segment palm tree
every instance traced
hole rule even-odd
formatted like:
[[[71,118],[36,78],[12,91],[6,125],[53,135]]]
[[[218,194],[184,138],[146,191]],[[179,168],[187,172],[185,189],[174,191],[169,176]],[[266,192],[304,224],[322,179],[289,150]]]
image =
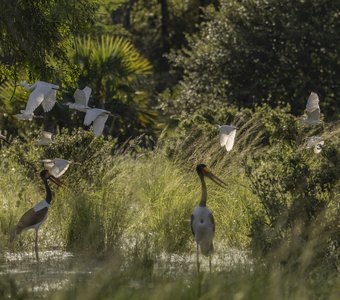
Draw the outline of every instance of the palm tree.
[[[149,61],[141,56],[129,40],[119,37],[115,37],[108,35],[104,35],[100,37],[85,36],[76,40],[76,50],[73,54],[73,59],[75,63],[79,68],[80,74],[78,82],[81,87],[87,85],[93,89],[90,105],[107,109],[120,116],[107,124],[109,125],[109,133],[117,137],[121,140],[152,131],[156,115],[155,111],[149,106],[149,94],[146,88],[141,86],[141,79],[143,79],[152,72],[152,67]]]

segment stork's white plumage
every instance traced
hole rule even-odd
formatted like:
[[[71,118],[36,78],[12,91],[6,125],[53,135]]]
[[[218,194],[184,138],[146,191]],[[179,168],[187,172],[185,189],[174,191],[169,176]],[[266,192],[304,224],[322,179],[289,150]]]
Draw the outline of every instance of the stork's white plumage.
[[[309,149],[313,148],[314,153],[318,154],[319,153],[322,151],[322,146],[324,145],[324,141],[322,137],[314,136],[307,138],[306,149]]]
[[[36,144],[41,145],[48,145],[52,143],[52,137],[53,133],[45,131],[42,131],[41,139],[37,141],[36,140]]]
[[[64,174],[67,170],[68,169],[71,162],[67,160],[58,158],[54,158],[56,159],[44,159],[40,160],[44,165],[45,169],[47,169],[51,175],[52,175],[56,178],[58,178]]]
[[[321,123],[320,119],[320,115],[319,98],[317,94],[313,92],[312,91],[307,101],[306,110],[306,115],[303,115],[302,118],[302,123],[308,125],[316,125]]]
[[[109,111],[102,109],[95,108],[91,109],[88,109],[85,116],[84,123],[85,126],[90,126],[93,121],[93,131],[95,136],[99,136],[102,134],[104,127],[109,115],[113,115]]]
[[[228,152],[232,150],[234,144],[236,133],[236,131],[237,127],[230,125],[221,125],[223,126],[217,125],[219,129],[220,133],[220,143],[221,147],[225,146],[225,147]]]
[[[88,108],[89,110],[88,104],[89,100],[92,90],[90,87],[87,86],[83,89],[76,89],[76,90],[73,96],[75,100],[76,101],[73,103],[69,102],[65,104],[68,105],[70,109],[75,109],[84,112],[86,112]]]
[[[19,85],[24,87],[28,90],[32,90],[29,97],[25,110],[21,110],[21,114],[16,115],[17,118],[21,120],[33,120],[33,113],[38,106],[42,104],[44,112],[49,112],[54,106],[56,102],[56,89],[59,89],[59,86],[49,83],[41,81],[38,81],[31,85],[27,84],[24,80]]]
[[[216,176],[212,174],[208,168],[203,164],[199,164],[196,168],[197,173],[201,181],[202,193],[201,200],[199,204],[195,209],[191,217],[191,228],[196,242],[197,248],[197,267],[198,273],[200,268],[199,259],[199,250],[204,255],[209,257],[209,266],[211,272],[211,256],[213,252],[213,240],[215,229],[215,224],[213,216],[210,210],[206,207],[207,195],[207,190],[205,181],[204,177],[208,177],[217,184],[226,189],[226,184],[220,179]]]

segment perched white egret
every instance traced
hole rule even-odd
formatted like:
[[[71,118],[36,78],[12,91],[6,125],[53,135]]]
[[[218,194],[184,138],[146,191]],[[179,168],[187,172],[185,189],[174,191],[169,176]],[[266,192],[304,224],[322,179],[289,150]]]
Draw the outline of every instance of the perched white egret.
[[[68,105],[70,109],[74,109],[78,110],[82,112],[86,112],[89,107],[88,108],[88,103],[92,90],[90,87],[87,86],[83,89],[76,89],[76,90],[73,96],[75,100],[75,103],[69,102],[65,104]]]
[[[307,140],[306,149],[308,149],[313,148],[314,152],[315,153],[317,154],[321,152],[322,150],[322,146],[324,145],[324,141],[322,137],[314,136],[310,137],[308,137]]]
[[[191,228],[196,242],[197,250],[197,267],[198,273],[200,268],[199,259],[199,250],[204,255],[209,257],[209,267],[211,272],[211,256],[213,252],[213,240],[215,229],[215,225],[213,216],[210,210],[206,207],[207,197],[207,189],[204,177],[208,177],[217,184],[226,189],[226,184],[220,179],[216,176],[211,173],[207,166],[203,164],[199,164],[196,168],[197,173],[201,181],[201,186],[202,192],[201,199],[199,205],[195,209],[191,217]]]
[[[32,120],[34,115],[33,113],[37,107],[41,104],[43,108],[44,112],[49,112],[54,106],[56,102],[56,91],[60,86],[49,83],[41,81],[38,81],[31,85],[27,84],[24,80],[19,85],[24,87],[28,90],[32,90],[29,97],[25,110],[21,110],[21,114],[14,115],[21,120]]]
[[[42,131],[41,139],[37,141],[36,140],[36,144],[41,145],[48,145],[52,143],[52,135],[54,134],[50,133],[52,132]]]
[[[48,210],[50,206],[52,199],[52,193],[47,180],[50,180],[59,186],[63,186],[63,183],[52,175],[46,170],[40,172],[40,176],[44,183],[46,192],[46,198],[38,203],[32,208],[25,212],[21,218],[16,226],[11,233],[10,241],[13,242],[17,235],[19,235],[22,231],[30,229],[35,229],[36,236],[35,237],[35,252],[37,261],[39,261],[38,246],[38,231],[41,225],[46,219],[48,214]]]
[[[87,109],[84,121],[84,125],[86,126],[90,126],[90,125],[93,121],[93,131],[95,136],[99,136],[102,134],[105,124],[105,123],[110,115],[112,115],[112,113],[103,109],[94,108],[90,109]]]
[[[221,147],[225,146],[225,147],[228,152],[232,150],[234,144],[236,133],[237,127],[230,125],[221,125],[223,126],[217,125],[220,132],[220,143]]]
[[[43,163],[45,168],[49,171],[48,172],[56,178],[58,178],[64,174],[67,170],[68,169],[71,162],[71,161],[66,160],[64,159],[57,158],[53,159],[46,159],[38,160]]]
[[[306,115],[303,115],[302,118],[302,123],[308,125],[316,125],[321,123],[320,119],[320,115],[319,98],[317,94],[313,92],[312,91],[307,101],[306,110]]]

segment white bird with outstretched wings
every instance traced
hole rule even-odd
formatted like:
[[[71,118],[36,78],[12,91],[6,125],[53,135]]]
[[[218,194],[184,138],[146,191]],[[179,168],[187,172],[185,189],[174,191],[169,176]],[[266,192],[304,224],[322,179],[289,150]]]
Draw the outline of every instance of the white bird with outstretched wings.
[[[306,110],[306,115],[303,116],[302,119],[303,124],[312,125],[316,125],[321,123],[320,119],[320,115],[319,98],[317,94],[313,92],[312,91],[307,101]]]
[[[223,126],[218,125],[218,126],[220,133],[220,143],[221,147],[225,146],[225,147],[228,152],[232,150],[234,144],[236,133],[236,127],[231,125],[221,125]]]
[[[57,178],[58,178],[64,174],[67,170],[68,169],[71,162],[67,160],[58,158],[54,158],[56,159],[44,159],[40,160],[44,165],[44,167],[48,170],[50,174]]]
[[[43,131],[42,130],[41,139],[36,142],[36,144],[41,145],[48,145],[52,143],[52,136],[53,134],[51,132]]]
[[[33,113],[38,106],[42,104],[44,112],[49,112],[54,106],[56,102],[56,91],[60,86],[49,83],[41,81],[38,81],[31,85],[27,84],[24,80],[19,85],[24,87],[28,90],[32,91],[30,94],[25,110],[21,111],[21,114],[16,115],[17,118],[23,120],[32,120],[33,116]]]
[[[314,148],[312,149],[315,151],[313,152],[317,154],[321,152],[322,151],[322,147],[324,144],[324,139],[321,137],[316,136],[312,136],[307,138],[306,149]]]
[[[113,115],[109,111],[102,109],[95,108],[91,109],[87,109],[84,121],[84,125],[86,126],[90,126],[93,121],[93,131],[95,136],[100,136],[102,133],[104,129],[105,123],[110,115]]]
[[[83,89],[76,89],[76,90],[73,96],[75,100],[75,103],[69,102],[65,104],[68,105],[70,109],[75,109],[83,112],[87,112],[85,111],[90,108],[88,106],[89,99],[91,95],[92,89],[89,87],[87,86]]]

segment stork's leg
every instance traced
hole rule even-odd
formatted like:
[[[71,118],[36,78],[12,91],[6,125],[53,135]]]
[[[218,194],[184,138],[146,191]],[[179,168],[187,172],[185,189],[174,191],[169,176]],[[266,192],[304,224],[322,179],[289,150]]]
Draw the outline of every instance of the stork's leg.
[[[210,274],[212,269],[211,258],[211,254],[210,252],[209,259],[209,266]]]
[[[197,247],[197,255],[196,260],[197,258],[197,271],[199,274],[200,270],[199,255],[199,247],[198,243],[196,243]]]
[[[38,246],[38,229],[36,229],[35,242],[35,252],[37,261],[39,262]]]

